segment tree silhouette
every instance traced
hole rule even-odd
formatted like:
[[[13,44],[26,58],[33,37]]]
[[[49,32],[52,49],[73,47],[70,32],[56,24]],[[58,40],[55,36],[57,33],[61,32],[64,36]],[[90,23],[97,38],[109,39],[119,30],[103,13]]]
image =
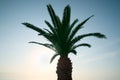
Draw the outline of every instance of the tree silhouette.
[[[47,8],[51,18],[52,22],[52,24],[51,24],[47,21],[45,19],[45,22],[49,29],[43,28],[45,29],[42,29],[33,25],[34,24],[26,23],[28,22],[22,23],[22,24],[29,28],[34,30],[38,32],[39,35],[44,37],[51,43],[43,43],[32,41],[29,43],[33,43],[37,44],[42,45],[55,51],[56,52],[51,59],[50,64],[54,59],[55,57],[59,55],[60,57],[58,61],[57,67],[57,71],[56,71],[58,78],[57,80],[72,80],[72,64],[70,58],[68,57],[69,53],[72,53],[76,55],[77,53],[76,48],[83,46],[90,47],[91,47],[91,45],[87,43],[83,43],[77,44],[77,42],[84,38],[92,36],[94,37],[101,38],[105,38],[107,37],[103,34],[99,33],[90,33],[78,35],[77,34],[78,31],[83,28],[83,26],[92,16],[93,18],[93,15],[89,17],[82,22],[75,26],[75,25],[78,21],[78,19],[75,19],[71,24],[70,22],[71,12],[71,8],[68,4],[64,9],[62,20],[61,21],[59,17],[58,17],[54,11],[54,10],[50,4],[46,6],[48,7]]]

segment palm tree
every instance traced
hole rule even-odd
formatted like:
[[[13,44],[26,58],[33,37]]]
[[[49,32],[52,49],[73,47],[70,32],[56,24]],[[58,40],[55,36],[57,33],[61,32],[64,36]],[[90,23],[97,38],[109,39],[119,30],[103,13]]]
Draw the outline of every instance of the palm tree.
[[[68,5],[64,8],[63,17],[61,21],[59,17],[58,17],[54,11],[54,10],[50,4],[46,6],[48,7],[47,8],[51,18],[52,22],[52,24],[51,24],[47,21],[45,19],[45,22],[49,29],[43,28],[45,29],[42,29],[31,24],[26,22],[22,24],[29,28],[34,30],[38,32],[38,35],[40,35],[46,38],[50,43],[41,43],[33,41],[29,42],[32,43],[33,43],[37,44],[42,45],[55,51],[56,52],[51,59],[50,64],[53,61],[55,57],[59,55],[60,57],[58,61],[57,67],[57,71],[56,71],[58,78],[57,80],[72,80],[72,64],[70,58],[68,57],[69,53],[72,53],[76,55],[77,51],[76,52],[76,48],[83,46],[91,47],[91,45],[87,43],[85,43],[77,44],[77,42],[84,38],[92,36],[99,38],[105,38],[107,37],[103,34],[99,33],[89,33],[80,35],[76,35],[79,30],[82,29],[84,24],[92,17],[93,17],[93,15],[89,17],[82,22],[75,26],[75,25],[78,21],[78,19],[75,19],[72,23],[71,25],[70,23],[71,9],[69,5]]]

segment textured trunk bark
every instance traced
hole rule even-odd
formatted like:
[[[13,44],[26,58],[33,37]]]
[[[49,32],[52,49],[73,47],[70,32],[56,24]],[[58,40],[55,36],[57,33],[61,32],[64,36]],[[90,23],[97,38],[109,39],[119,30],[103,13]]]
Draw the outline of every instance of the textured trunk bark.
[[[58,79],[56,80],[72,80],[72,65],[71,60],[67,57],[60,57],[59,61],[58,59],[57,69],[56,74],[57,72]]]

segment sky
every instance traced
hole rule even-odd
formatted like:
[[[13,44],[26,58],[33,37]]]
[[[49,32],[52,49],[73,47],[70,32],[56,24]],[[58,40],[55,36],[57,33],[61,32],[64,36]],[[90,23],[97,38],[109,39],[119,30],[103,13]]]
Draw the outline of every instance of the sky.
[[[72,54],[68,55],[73,63],[73,72],[72,74],[73,80],[120,80],[120,30],[120,14],[120,1],[118,0],[0,0],[0,80],[55,80],[57,79],[56,70],[57,62],[59,58],[58,56],[51,64],[49,62],[54,52],[51,50],[42,46],[28,43],[29,41],[48,42],[47,40],[42,37],[38,36],[36,32],[27,28],[23,25],[21,23],[25,22],[29,22],[41,28],[45,28],[48,26],[44,24],[44,20],[47,20],[51,22],[51,20],[47,10],[46,5],[51,4],[53,7],[56,13],[59,17],[62,17],[63,11],[65,6],[69,4],[71,7],[71,23],[74,19],[78,18],[79,19],[79,23],[87,18],[92,15],[96,15],[90,19],[84,26],[85,28],[81,29],[77,34],[81,34],[93,32],[100,32],[106,35],[108,39],[99,39],[92,37],[86,38],[80,42],[86,42],[91,44],[92,46],[91,48],[83,47],[78,48],[77,51],[77,56],[76,56]]]

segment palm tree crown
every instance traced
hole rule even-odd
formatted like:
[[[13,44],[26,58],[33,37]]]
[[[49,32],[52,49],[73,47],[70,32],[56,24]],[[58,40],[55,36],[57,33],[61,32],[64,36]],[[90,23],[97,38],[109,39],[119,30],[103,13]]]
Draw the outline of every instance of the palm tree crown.
[[[82,29],[84,24],[92,17],[93,17],[93,15],[89,17],[82,22],[75,26],[75,25],[78,21],[78,19],[76,19],[71,23],[70,24],[71,9],[69,5],[68,5],[64,8],[63,17],[61,21],[59,17],[58,17],[54,11],[54,10],[50,4],[46,6],[48,7],[47,8],[51,18],[52,22],[52,24],[49,23],[49,22],[45,20],[46,25],[50,28],[48,29],[42,29],[35,26],[31,24],[26,22],[22,24],[29,28],[30,28],[38,32],[40,36],[41,35],[43,36],[49,41],[51,42],[49,43],[43,43],[45,44],[41,43],[32,41],[29,43],[34,43],[42,45],[51,49],[55,51],[56,53],[51,59],[51,63],[55,57],[59,55],[63,57],[67,57],[69,53],[73,53],[76,54],[77,52],[76,53],[76,48],[81,47],[79,46],[84,46],[91,47],[91,45],[87,43],[77,44],[76,43],[82,39],[86,37],[93,36],[99,38],[105,38],[107,37],[103,34],[99,33],[89,33],[80,35],[76,35],[77,32],[81,29]]]

